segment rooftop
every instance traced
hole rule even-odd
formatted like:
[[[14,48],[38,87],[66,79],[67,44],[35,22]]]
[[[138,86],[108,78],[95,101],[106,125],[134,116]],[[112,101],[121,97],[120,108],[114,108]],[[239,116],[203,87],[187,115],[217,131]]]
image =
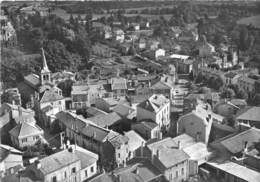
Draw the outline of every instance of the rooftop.
[[[122,119],[121,116],[120,116],[115,112],[111,112],[113,113],[103,114],[96,115],[87,119],[91,121],[92,121],[92,122],[101,127],[108,127],[118,122]]]
[[[247,110],[238,116],[237,117],[236,119],[239,120],[243,120],[256,121],[260,122],[260,107],[251,107],[251,108]]]
[[[127,82],[125,78],[117,77],[113,78],[111,80],[111,86],[112,90],[123,89],[127,89]]]
[[[131,130],[127,132],[125,132],[125,137],[126,135],[129,139],[129,143],[128,141],[129,146],[129,150],[131,151],[135,151],[138,148],[143,144],[145,143],[145,141],[139,134],[132,130]]]
[[[178,144],[175,143],[172,139],[173,138],[166,138],[164,139],[147,145],[147,147],[152,151],[157,151],[159,152],[159,156],[158,158],[163,165],[166,169],[171,167],[172,166],[173,166],[188,159],[189,157],[183,150],[179,149],[178,148]]]
[[[40,94],[40,102],[43,103],[56,101],[64,99],[62,98],[64,97],[60,95],[53,90],[45,90],[44,92]]]
[[[24,80],[25,80],[31,84],[32,84],[32,86],[36,87],[40,85],[40,79],[38,75],[34,74],[30,74],[26,76],[25,75]]]
[[[0,162],[4,160],[9,154],[13,154],[22,155],[22,152],[10,146],[6,145],[0,144]]]
[[[249,168],[238,164],[230,161],[229,160],[225,161],[224,161],[213,160],[206,163],[216,168],[226,172],[232,175],[242,179],[246,181],[253,182],[259,182],[260,177],[260,173]]]
[[[144,109],[148,110],[152,112],[157,112],[164,106],[169,103],[169,99],[167,99],[164,95],[160,94],[155,94],[153,95],[148,99],[139,104],[138,107],[140,107]]]
[[[44,175],[49,174],[57,170],[67,166],[73,163],[80,161],[80,159],[76,154],[76,153],[69,152],[68,150],[63,150],[63,151],[53,154],[40,160],[41,167],[40,170]]]
[[[25,122],[21,122],[23,123],[20,123],[10,131],[9,132],[13,137],[20,138],[24,137],[37,135],[41,135],[43,134],[43,130],[37,125],[36,124],[32,124]]]
[[[241,152],[244,148],[245,144],[246,141],[249,148],[251,146],[256,142],[259,142],[260,138],[260,129],[255,128],[251,128],[251,129],[245,131],[238,134],[234,136],[232,136],[222,141],[221,142],[222,145],[229,151],[234,154],[237,153]]]
[[[117,135],[113,137],[112,136],[109,140],[112,145],[116,148],[120,147],[121,145],[125,145],[129,140],[130,139],[126,136],[122,135],[118,134],[120,135]]]

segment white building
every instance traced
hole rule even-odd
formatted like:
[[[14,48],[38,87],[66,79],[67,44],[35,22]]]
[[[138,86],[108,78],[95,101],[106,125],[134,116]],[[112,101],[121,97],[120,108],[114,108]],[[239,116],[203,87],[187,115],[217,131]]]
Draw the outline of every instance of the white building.
[[[152,120],[159,125],[160,128],[165,127],[165,129],[168,129],[170,126],[170,100],[161,94],[154,94],[148,99],[144,101],[137,105],[137,121],[140,121],[146,119],[150,119]]]
[[[165,56],[165,52],[167,52],[163,49],[157,49],[155,52],[155,59],[158,59],[160,57]]]

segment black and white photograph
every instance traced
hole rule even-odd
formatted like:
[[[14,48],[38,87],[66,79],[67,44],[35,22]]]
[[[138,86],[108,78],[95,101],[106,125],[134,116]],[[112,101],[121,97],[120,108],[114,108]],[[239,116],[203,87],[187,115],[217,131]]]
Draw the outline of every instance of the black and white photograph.
[[[0,182],[260,182],[260,0],[69,0],[0,0],[0,154]]]

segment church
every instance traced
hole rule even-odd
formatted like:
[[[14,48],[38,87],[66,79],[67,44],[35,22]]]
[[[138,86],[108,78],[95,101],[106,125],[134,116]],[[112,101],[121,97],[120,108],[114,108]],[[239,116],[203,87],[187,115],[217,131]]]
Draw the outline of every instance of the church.
[[[69,72],[63,71],[65,72],[60,72],[52,73],[48,67],[45,55],[43,48],[42,49],[42,59],[43,65],[39,75],[32,73],[24,77],[24,81],[18,85],[18,89],[19,89],[23,99],[24,103],[23,103],[27,108],[31,108],[35,110],[37,120],[42,122],[43,125],[47,126],[51,126],[51,122],[55,119],[55,114],[60,111],[65,110],[65,99],[62,94],[62,90],[56,86],[63,81],[70,79],[74,81],[75,74]]]

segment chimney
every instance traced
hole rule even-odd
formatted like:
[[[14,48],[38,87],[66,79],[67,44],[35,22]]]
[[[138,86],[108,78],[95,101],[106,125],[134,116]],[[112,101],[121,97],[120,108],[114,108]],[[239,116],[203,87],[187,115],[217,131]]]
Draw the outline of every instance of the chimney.
[[[135,174],[139,175],[139,172],[138,165],[134,171]]]
[[[96,138],[96,132],[93,133],[93,138]]]
[[[156,154],[156,155],[159,160],[160,156],[160,152],[159,149],[157,149]]]
[[[12,100],[12,105],[15,105],[15,100]]]
[[[74,151],[73,147],[69,147],[68,150],[70,153],[74,153],[75,149]]]
[[[141,147],[141,157],[145,156],[144,155],[144,142],[142,142]]]
[[[41,164],[39,160],[36,160],[35,163],[36,169],[40,169],[41,168]]]
[[[120,175],[119,174],[115,177],[117,178],[117,182],[121,182],[122,180]]]
[[[20,118],[22,115],[22,111],[21,106],[18,106],[18,111]]]
[[[244,146],[244,152],[247,152],[248,150],[248,141],[245,141]]]
[[[178,149],[181,149],[181,144],[179,140],[178,143]]]

